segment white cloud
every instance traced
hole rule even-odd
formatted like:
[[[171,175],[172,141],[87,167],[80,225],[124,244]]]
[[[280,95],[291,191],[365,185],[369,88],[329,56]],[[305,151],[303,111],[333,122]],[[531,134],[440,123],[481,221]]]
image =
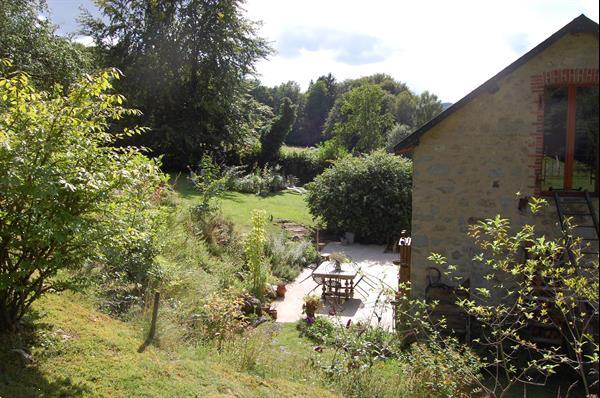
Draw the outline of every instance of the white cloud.
[[[456,101],[577,16],[582,13],[598,22],[598,2],[589,0],[528,0],[508,0],[500,2],[457,0],[453,1],[397,1],[371,0],[367,2],[359,0],[314,0],[294,1],[272,0],[249,0],[246,5],[248,16],[254,20],[262,20],[261,34],[272,42],[275,49],[291,30],[322,32],[336,32],[335,40],[323,36],[323,42],[336,43],[344,49],[337,51],[329,45],[314,46],[301,49],[293,58],[286,54],[276,54],[256,65],[262,81],[269,86],[294,79],[304,88],[320,75],[331,72],[340,80],[381,72],[388,73],[407,84],[416,91],[428,90],[437,94],[444,101]],[[377,52],[385,48],[385,55],[378,57],[357,57],[358,61],[339,56],[340,52],[354,48],[352,43],[344,44],[339,32],[346,32],[348,42],[362,36],[375,39]]]
[[[94,41],[92,37],[90,36],[79,36],[75,38],[74,41],[83,45],[87,47],[93,46],[94,45]]]

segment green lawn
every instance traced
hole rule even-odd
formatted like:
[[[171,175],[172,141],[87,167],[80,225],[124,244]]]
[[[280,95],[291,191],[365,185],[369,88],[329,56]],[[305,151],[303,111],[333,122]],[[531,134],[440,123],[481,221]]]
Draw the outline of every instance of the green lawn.
[[[311,152],[316,150],[314,148],[293,146],[283,145],[281,149],[281,151],[285,153],[300,152]]]
[[[268,218],[273,220],[284,219],[292,221],[305,226],[313,226],[314,222],[309,212],[303,195],[291,192],[282,191],[265,196],[234,192],[227,192],[221,200],[221,206],[223,214],[232,220],[239,229],[243,231],[247,230],[251,224],[251,213],[253,209],[262,209],[266,211]],[[177,178],[173,177],[175,188],[182,200],[188,205],[192,205],[200,201],[199,195],[183,174]],[[271,224],[270,230],[275,231],[277,227]]]
[[[265,209],[268,218],[273,220],[282,219],[290,220],[306,226],[311,226],[314,224],[311,216],[309,212],[303,195],[290,192],[276,193],[264,197],[252,194],[246,194],[234,192],[228,192],[222,200],[222,210],[225,216],[231,219],[240,229],[245,230],[250,227],[251,213],[253,209]]]

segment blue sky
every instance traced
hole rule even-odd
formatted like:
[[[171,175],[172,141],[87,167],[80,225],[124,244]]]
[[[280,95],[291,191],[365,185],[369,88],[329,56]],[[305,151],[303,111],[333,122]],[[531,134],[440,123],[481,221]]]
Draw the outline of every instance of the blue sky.
[[[583,13],[598,22],[598,2],[590,0],[511,0],[497,1],[475,0],[424,0],[416,1],[394,0],[248,0],[245,6],[246,12],[251,19],[262,21],[261,34],[271,41],[276,53],[256,65],[261,79],[266,85],[273,85],[289,80],[295,80],[305,89],[310,80],[330,72],[340,80],[381,72],[387,73],[404,82],[416,92],[428,90],[438,95],[443,101],[455,102],[577,16]],[[95,11],[91,0],[48,0],[52,20],[61,26],[61,33],[76,32],[80,5]]]

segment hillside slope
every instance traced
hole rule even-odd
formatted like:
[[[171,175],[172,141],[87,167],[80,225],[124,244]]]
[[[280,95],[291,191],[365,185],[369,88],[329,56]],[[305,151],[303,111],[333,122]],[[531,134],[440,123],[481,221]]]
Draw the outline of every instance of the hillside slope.
[[[93,310],[91,305],[82,295],[65,294],[47,296],[35,305],[32,322],[35,327],[21,334],[20,339],[0,337],[0,397],[86,397],[90,396],[133,397],[324,397],[336,395],[312,385],[236,371],[214,359],[205,351],[183,347],[177,352],[170,352],[151,346],[142,354],[136,352],[143,338],[143,331],[128,323],[119,321]],[[15,347],[31,354],[31,361],[22,353],[14,352]]]

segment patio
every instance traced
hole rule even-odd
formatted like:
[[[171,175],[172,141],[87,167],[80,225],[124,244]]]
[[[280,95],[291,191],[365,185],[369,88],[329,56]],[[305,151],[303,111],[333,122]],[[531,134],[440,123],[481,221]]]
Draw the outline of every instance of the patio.
[[[344,245],[337,242],[328,244],[321,252],[332,253],[337,252],[342,253],[349,258],[358,266],[374,287],[364,283],[359,284],[364,291],[354,293],[354,297],[339,304],[332,299],[328,299],[324,306],[316,314],[320,316],[328,316],[345,324],[350,318],[354,324],[358,322],[377,324],[387,329],[391,329],[393,322],[392,309],[384,290],[392,289],[397,290],[398,284],[398,267],[392,263],[399,258],[399,253],[384,253],[384,246],[374,245]],[[302,313],[303,298],[317,285],[311,277],[312,269],[305,269],[294,282],[288,285],[285,298],[276,300],[273,305],[277,312],[277,322],[294,322],[304,317]],[[321,288],[317,287],[311,294],[321,295]]]

